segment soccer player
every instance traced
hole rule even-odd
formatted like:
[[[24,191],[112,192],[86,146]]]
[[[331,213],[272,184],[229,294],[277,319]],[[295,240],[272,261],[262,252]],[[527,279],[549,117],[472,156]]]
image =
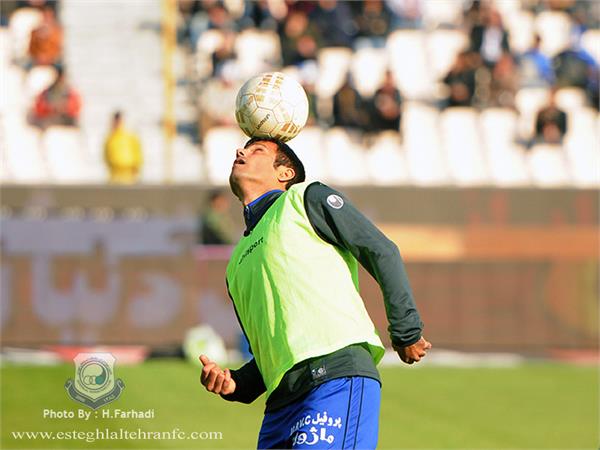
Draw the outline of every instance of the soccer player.
[[[360,296],[358,286],[358,262],[374,277],[382,289],[393,347],[405,363],[412,364],[424,357],[431,344],[423,338],[421,322],[398,249],[340,193],[319,182],[306,183],[303,164],[287,144],[273,139],[253,138],[237,151],[230,177],[230,188],[243,204],[246,231],[234,250],[226,271],[227,286],[240,324],[249,342],[254,358],[238,370],[222,369],[205,355],[200,356],[203,366],[201,381],[205,388],[227,400],[250,403],[266,391],[267,397],[265,414],[258,440],[258,448],[350,448],[375,449],[377,443],[380,400],[380,378],[376,366],[384,354],[384,348]]]

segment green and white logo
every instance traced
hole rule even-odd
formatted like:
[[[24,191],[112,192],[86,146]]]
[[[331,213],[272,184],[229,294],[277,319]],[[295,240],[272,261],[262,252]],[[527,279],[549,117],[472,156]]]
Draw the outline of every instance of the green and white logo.
[[[125,386],[121,379],[115,379],[114,374],[114,365],[116,360],[112,354],[108,353],[80,353],[74,358],[75,366],[75,378],[67,380],[65,387],[69,396],[74,400],[83,404],[95,410],[117,399],[120,395]]]

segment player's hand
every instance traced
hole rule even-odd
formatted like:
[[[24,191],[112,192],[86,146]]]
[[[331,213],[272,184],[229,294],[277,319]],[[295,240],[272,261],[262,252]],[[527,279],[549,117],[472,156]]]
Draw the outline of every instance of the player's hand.
[[[205,355],[200,355],[199,359],[203,365],[201,380],[202,385],[205,386],[206,390],[213,393],[227,395],[233,393],[236,387],[236,384],[232,377],[229,369],[222,370],[217,364],[212,361]]]
[[[408,364],[412,364],[421,360],[425,356],[427,352],[432,346],[430,342],[426,341],[424,337],[421,337],[417,342],[409,346],[405,347],[401,347],[393,346],[394,350],[396,350],[402,361]]]

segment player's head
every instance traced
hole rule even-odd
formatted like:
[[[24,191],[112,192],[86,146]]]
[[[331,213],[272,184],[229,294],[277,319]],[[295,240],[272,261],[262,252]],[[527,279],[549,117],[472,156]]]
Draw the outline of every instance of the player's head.
[[[240,200],[244,189],[251,188],[256,190],[265,189],[289,189],[292,185],[305,180],[305,172],[303,164],[293,150],[284,142],[271,138],[255,137],[247,141],[243,148],[237,149],[236,156],[229,179],[232,190]]]

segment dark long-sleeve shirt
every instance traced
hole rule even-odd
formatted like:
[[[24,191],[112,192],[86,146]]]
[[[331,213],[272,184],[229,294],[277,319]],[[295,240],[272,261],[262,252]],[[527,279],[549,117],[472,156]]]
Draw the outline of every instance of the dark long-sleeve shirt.
[[[388,329],[393,345],[400,347],[410,346],[420,339],[423,325],[416,309],[405,269],[397,247],[340,193],[316,181],[306,188],[304,199],[307,216],[317,235],[330,244],[350,252],[375,279],[382,290],[389,325]],[[329,354],[306,360],[297,364],[285,374],[277,389],[267,399],[266,411],[275,410],[297,399],[321,383],[336,378],[348,376],[364,376],[379,379],[379,375],[367,348],[361,344],[355,344]],[[233,394],[221,396],[227,400],[250,403],[267,390],[255,360],[248,363],[231,374],[236,383],[236,390]],[[270,191],[243,208],[247,234],[252,230],[283,191]]]

